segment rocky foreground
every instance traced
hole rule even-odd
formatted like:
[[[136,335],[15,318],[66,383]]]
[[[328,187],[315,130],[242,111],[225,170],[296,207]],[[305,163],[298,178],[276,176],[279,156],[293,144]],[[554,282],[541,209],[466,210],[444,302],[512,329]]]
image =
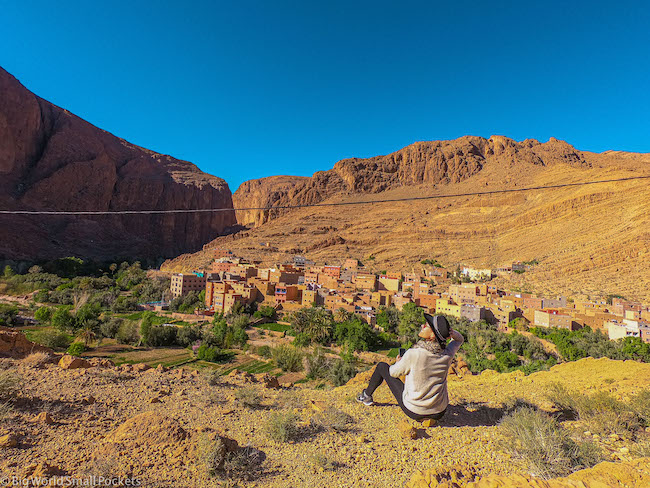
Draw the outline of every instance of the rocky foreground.
[[[550,371],[524,376],[520,373],[453,376],[450,381],[451,405],[446,416],[437,427],[407,422],[384,385],[375,394],[376,405],[368,408],[355,402],[353,397],[365,384],[370,372],[361,373],[344,387],[315,389],[302,384],[282,388],[273,377],[236,372],[221,378],[195,370],[151,368],[145,365],[114,366],[108,361],[53,357],[43,352],[22,357],[0,359],[0,372],[15,372],[21,379],[20,388],[0,425],[0,472],[4,477],[94,476],[136,478],[149,487],[242,486],[277,487],[332,486],[387,487],[473,486],[477,487],[498,486],[650,486],[650,459],[634,456],[634,442],[621,437],[594,438],[611,461],[571,475],[568,479],[547,482],[529,477],[525,465],[505,452],[498,422],[508,404],[516,398],[550,408],[542,396],[550,384],[558,383],[583,392],[607,390],[623,398],[650,386],[650,365],[632,362],[587,359],[553,367]],[[300,435],[293,441],[272,440],[267,429],[273,418],[294,413]],[[207,456],[222,456],[226,461],[219,470],[206,470]],[[219,449],[206,452],[207,445]],[[227,469],[232,480],[225,479]]]

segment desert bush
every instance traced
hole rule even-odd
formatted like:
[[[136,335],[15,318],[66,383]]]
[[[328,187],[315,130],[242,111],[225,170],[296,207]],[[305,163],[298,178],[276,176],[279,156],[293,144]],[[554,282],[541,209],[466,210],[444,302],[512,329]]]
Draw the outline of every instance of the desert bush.
[[[263,345],[256,348],[255,353],[260,356],[266,358],[272,358],[271,349],[268,345]]]
[[[212,439],[206,434],[202,434],[199,438],[197,448],[197,457],[198,463],[206,475],[212,477],[216,476],[218,471],[223,465],[226,455],[226,447],[221,438]]]
[[[330,407],[315,415],[312,419],[313,424],[320,429],[328,431],[348,431],[354,422],[354,418],[345,412],[334,407]]]
[[[579,403],[578,408],[579,419],[584,420],[590,431],[601,434],[611,434],[613,433],[626,436],[636,431],[642,426],[639,418],[629,405],[616,399],[610,394],[606,392],[599,392],[590,396],[584,396]]]
[[[292,412],[273,412],[269,418],[265,426],[265,430],[269,438],[277,442],[286,442],[292,440],[296,440],[300,434],[300,429],[298,425],[298,416]]]
[[[294,372],[302,370],[302,353],[294,346],[286,344],[282,344],[272,349],[272,357],[278,367],[287,372]]]
[[[19,388],[20,382],[20,377],[14,372],[10,370],[0,370],[0,400],[5,399],[11,398],[17,394]]]
[[[650,390],[643,390],[640,392],[631,399],[630,405],[632,409],[637,415],[646,427],[650,426]]]
[[[14,409],[10,402],[0,402],[0,421],[5,421],[14,411]]]
[[[336,360],[333,364],[328,379],[336,386],[341,386],[345,384],[353,377],[357,374],[357,369],[352,362],[341,358]]]
[[[316,452],[308,458],[308,462],[316,469],[326,471],[333,471],[336,467],[336,463],[331,460],[324,454],[320,452]]]
[[[34,332],[31,337],[34,342],[53,349],[64,349],[68,347],[72,341],[68,335],[61,331],[51,330],[41,330]]]
[[[544,479],[567,475],[572,472],[579,469],[592,466],[601,460],[600,450],[592,443],[577,443],[568,434],[554,419],[540,411],[524,407],[516,410],[503,418],[499,424],[506,441],[503,447],[514,455],[521,458],[527,463],[530,473]]]
[[[22,364],[29,367],[39,368],[50,361],[50,354],[43,352],[36,352],[28,355],[22,360]]]
[[[83,342],[73,342],[68,348],[66,352],[66,353],[71,355],[74,356],[79,356],[83,354],[86,350],[86,348]]]
[[[631,452],[634,455],[640,457],[650,457],[650,439],[645,439],[638,442],[632,447]]]
[[[560,384],[552,384],[546,392],[547,399],[565,413],[584,422],[586,427],[592,432],[600,434],[608,434],[629,435],[641,427],[643,417],[636,412],[634,405],[628,405],[616,399],[609,392],[598,392],[592,395],[586,395],[570,391]],[[641,397],[642,402],[646,397]]]
[[[226,453],[222,468],[227,480],[231,482],[241,479],[246,480],[254,479],[258,474],[258,468],[264,459],[264,455],[260,450],[247,446]],[[231,484],[232,487],[237,486],[236,484]],[[226,485],[221,485],[225,487]]]
[[[235,393],[235,400],[238,405],[248,408],[252,409],[261,408],[262,398],[256,389],[251,386],[239,388]]]
[[[129,321],[124,321],[119,327],[119,328],[115,336],[115,338],[119,344],[136,344],[139,340],[138,327],[136,323]]]
[[[559,383],[553,383],[547,387],[544,395],[546,399],[558,409],[567,415],[578,417],[578,412],[579,404],[581,400],[578,395],[570,391],[563,385]]]
[[[324,352],[321,348],[316,348],[312,354],[305,355],[304,364],[307,378],[312,379],[326,379],[330,373],[332,361],[327,358]]]
[[[279,408],[287,410],[297,409],[301,409],[305,407],[305,402],[295,391],[289,390],[281,391],[277,399]]]

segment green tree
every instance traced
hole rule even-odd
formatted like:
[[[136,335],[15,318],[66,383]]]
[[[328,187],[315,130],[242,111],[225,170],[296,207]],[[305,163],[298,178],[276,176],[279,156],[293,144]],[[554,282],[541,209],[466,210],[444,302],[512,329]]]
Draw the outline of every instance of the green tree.
[[[74,330],[75,326],[75,319],[70,312],[69,307],[58,307],[52,315],[51,324],[56,328],[61,331],[70,331]]]
[[[399,324],[400,320],[400,312],[396,307],[392,306],[388,307],[380,306],[378,312],[376,316],[376,321],[377,325],[383,328],[387,332],[391,333],[395,333]]]
[[[52,316],[52,310],[50,307],[44,306],[37,309],[34,316],[36,320],[37,320],[42,323],[47,323],[51,320]]]
[[[293,330],[297,333],[304,333],[311,341],[324,344],[330,339],[334,323],[334,320],[331,312],[321,307],[311,307],[309,308],[303,308],[296,311],[292,314],[290,319]]]
[[[410,341],[415,342],[421,326],[425,321],[422,308],[418,307],[415,303],[408,303],[403,306],[400,316],[398,328],[398,335],[402,341]]]

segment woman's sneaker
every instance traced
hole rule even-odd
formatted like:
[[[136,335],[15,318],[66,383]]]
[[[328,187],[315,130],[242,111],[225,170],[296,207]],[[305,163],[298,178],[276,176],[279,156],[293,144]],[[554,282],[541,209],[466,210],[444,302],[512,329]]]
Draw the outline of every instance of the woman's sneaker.
[[[357,401],[367,406],[370,406],[374,404],[372,396],[366,394],[365,390],[363,390],[356,398]]]

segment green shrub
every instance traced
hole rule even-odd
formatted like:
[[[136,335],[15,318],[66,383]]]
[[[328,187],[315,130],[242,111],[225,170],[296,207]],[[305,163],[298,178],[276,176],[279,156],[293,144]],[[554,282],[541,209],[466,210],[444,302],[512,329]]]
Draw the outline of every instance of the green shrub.
[[[124,321],[119,327],[118,331],[115,337],[118,343],[123,344],[129,344],[133,345],[138,343],[139,339],[138,327],[136,323],[129,321]]]
[[[52,317],[52,313],[53,313],[51,308],[46,306],[44,306],[37,309],[34,316],[36,320],[37,320],[42,323],[49,323]]]
[[[270,358],[272,357],[272,353],[271,348],[267,345],[261,345],[263,346],[259,346],[256,350],[256,354],[262,357],[266,358]]]
[[[296,347],[305,347],[311,344],[311,340],[307,334],[302,332],[298,333],[297,333],[292,342],[292,344]]]
[[[115,338],[118,332],[124,321],[123,319],[116,317],[111,317],[109,320],[103,321],[100,325],[100,333],[102,337],[111,338]]]
[[[228,356],[221,350],[219,348],[207,346],[205,343],[198,348],[197,353],[197,357],[199,360],[203,360],[211,362],[219,362],[223,360]]]
[[[272,349],[272,356],[277,366],[286,372],[294,372],[302,370],[302,354],[295,346],[284,344],[282,344]]]
[[[40,330],[36,331],[31,335],[30,339],[39,344],[54,349],[64,349],[68,347],[72,341],[69,335],[61,331],[48,329],[50,330]]]
[[[286,442],[292,440],[297,440],[300,434],[300,430],[298,424],[299,417],[294,412],[275,412],[271,414],[265,426],[265,430],[268,436],[273,440],[277,442]]]
[[[13,325],[15,324],[18,313],[18,309],[16,306],[2,303],[0,303],[0,325],[4,326]]]
[[[568,434],[553,418],[539,411],[525,407],[516,410],[503,418],[500,423],[500,427],[505,439],[504,448],[514,455],[525,461],[531,474],[546,479],[567,475],[576,470],[592,466],[601,460],[601,453],[593,443],[577,443]]]
[[[73,342],[68,348],[66,352],[66,353],[71,355],[74,356],[79,356],[83,354],[86,350],[84,343],[80,342]]]

